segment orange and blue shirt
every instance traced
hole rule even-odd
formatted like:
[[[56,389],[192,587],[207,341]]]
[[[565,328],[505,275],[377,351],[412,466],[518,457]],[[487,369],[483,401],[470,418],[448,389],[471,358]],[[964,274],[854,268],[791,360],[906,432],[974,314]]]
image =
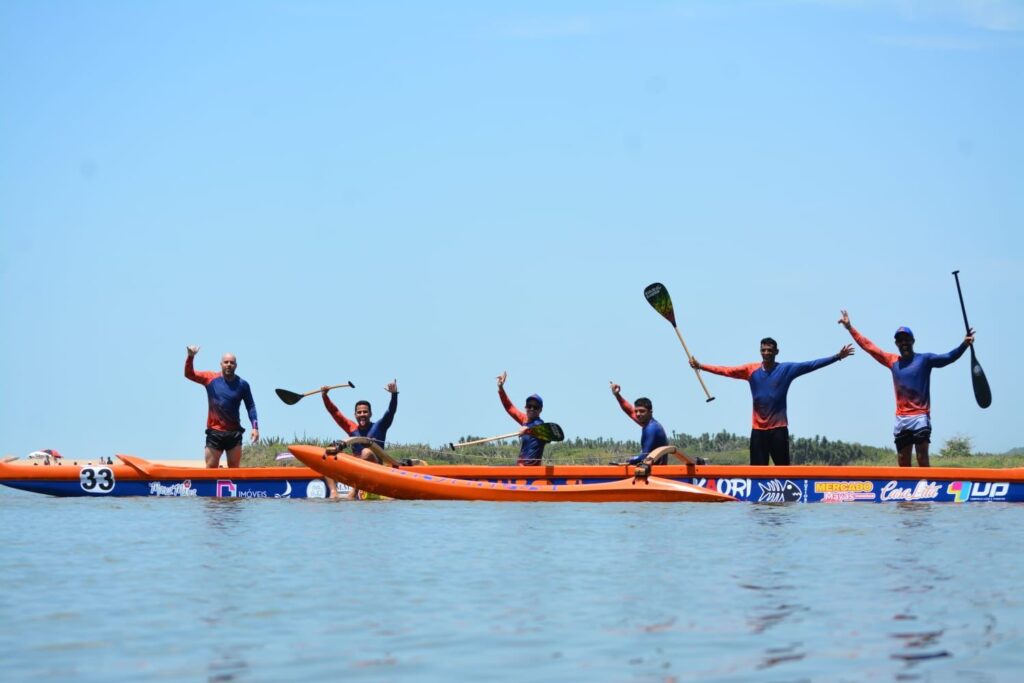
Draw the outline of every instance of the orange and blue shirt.
[[[546,441],[528,434],[519,436],[521,442],[520,453],[517,460],[517,465],[526,466],[541,465]],[[498,387],[499,397],[507,413],[521,426],[530,427],[545,423],[539,417],[529,422],[525,413],[518,409],[509,398],[503,387]]]
[[[966,341],[946,354],[914,353],[912,358],[904,360],[900,354],[885,352],[851,326],[849,329],[854,339],[861,348],[883,365],[891,370],[896,398],[896,416],[930,415],[930,378],[931,370],[949,365],[961,357],[968,347]]]
[[[393,419],[397,410],[398,392],[392,393],[388,408],[382,418],[375,422],[369,422],[366,428],[360,428],[358,422],[351,420],[345,416],[329,398],[325,391],[322,396],[325,407],[335,421],[347,435],[353,437],[357,436],[368,437],[382,447],[385,445],[388,430],[392,424]],[[361,444],[355,444],[352,448],[353,454],[360,455],[365,447]]]
[[[631,464],[638,464],[649,454],[654,450],[668,445],[667,435],[662,425],[652,417],[646,425],[642,425],[641,440],[641,452],[637,455],[630,458],[627,462]],[[640,424],[635,415],[635,407],[620,395],[614,395],[622,409],[635,423]],[[666,464],[663,462],[657,462],[653,464]]]
[[[239,414],[241,402],[245,403],[249,419],[253,429],[259,429],[256,409],[249,384],[238,376],[229,382],[221,373],[209,371],[194,371],[193,356],[188,356],[185,362],[184,375],[188,379],[205,386],[208,398],[208,413],[207,428],[222,431],[244,431],[241,426]]]
[[[765,370],[762,363],[752,363],[739,366],[721,366],[701,365],[702,369],[712,373],[732,378],[748,380],[753,400],[752,426],[754,430],[769,430],[788,426],[787,409],[787,394],[792,381],[805,374],[827,366],[839,360],[838,354],[828,357],[811,361],[792,363],[776,363],[775,367],[769,372]]]

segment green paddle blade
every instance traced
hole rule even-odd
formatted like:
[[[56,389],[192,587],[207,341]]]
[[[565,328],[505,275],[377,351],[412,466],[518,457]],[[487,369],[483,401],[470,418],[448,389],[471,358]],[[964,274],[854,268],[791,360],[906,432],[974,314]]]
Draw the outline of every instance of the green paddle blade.
[[[527,433],[535,437],[544,441],[549,441],[560,442],[564,440],[564,433],[562,429],[558,424],[552,423],[544,423],[528,428]]]
[[[652,307],[675,327],[676,323],[672,302],[666,287],[660,283],[654,283],[645,288],[644,293],[645,298]]]
[[[294,405],[304,397],[300,394],[279,388],[274,391],[284,403],[290,405]]]

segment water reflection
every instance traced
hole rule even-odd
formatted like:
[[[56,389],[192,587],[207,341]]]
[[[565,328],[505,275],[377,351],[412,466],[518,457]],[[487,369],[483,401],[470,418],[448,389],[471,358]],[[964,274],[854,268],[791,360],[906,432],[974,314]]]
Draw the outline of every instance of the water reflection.
[[[248,671],[249,667],[246,661],[233,652],[220,649],[213,653],[214,655],[207,667],[207,683],[227,683],[237,680]]]
[[[201,499],[203,512],[207,523],[211,529],[219,531],[229,531],[233,532],[237,530],[240,522],[244,522],[247,518],[243,509],[247,501],[243,499],[227,497],[223,498],[205,497]]]
[[[799,512],[798,506],[790,505],[758,505],[751,508],[751,518],[761,530],[759,534],[760,553],[754,564],[755,576],[737,582],[739,587],[751,594],[753,602],[747,616],[748,631],[753,635],[761,635],[777,630],[783,639],[788,631],[795,630],[806,619],[811,608],[802,601],[802,594],[792,577],[794,572],[799,573],[803,554],[796,551],[795,536],[791,528]],[[768,643],[762,652],[755,668],[762,670],[807,658],[806,644],[800,639],[780,643],[777,639]]]
[[[921,676],[915,669],[922,662],[953,657],[944,642],[948,629],[947,625],[936,619],[928,594],[945,592],[944,583],[952,579],[948,564],[957,561],[946,553],[929,551],[931,535],[942,533],[936,527],[937,507],[931,502],[900,502],[893,508],[896,519],[894,546],[883,555],[885,567],[894,581],[889,590],[896,599],[891,620],[896,628],[886,633],[895,649],[888,654],[891,659],[904,662],[906,668],[896,677],[900,680],[913,680]],[[947,539],[940,539],[939,548],[946,544]],[[920,628],[906,629],[912,623]]]

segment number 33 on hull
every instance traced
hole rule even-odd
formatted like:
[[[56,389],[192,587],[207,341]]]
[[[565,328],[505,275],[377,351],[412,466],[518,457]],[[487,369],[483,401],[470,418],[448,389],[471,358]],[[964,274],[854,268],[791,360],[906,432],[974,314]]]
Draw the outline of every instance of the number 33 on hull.
[[[262,467],[219,469],[165,465],[128,455],[118,455],[116,460],[93,462],[62,462],[50,464],[17,460],[0,463],[0,484],[25,491],[63,497],[80,496],[103,497],[115,496],[273,498],[326,498],[328,491],[326,483],[321,475],[306,467]]]

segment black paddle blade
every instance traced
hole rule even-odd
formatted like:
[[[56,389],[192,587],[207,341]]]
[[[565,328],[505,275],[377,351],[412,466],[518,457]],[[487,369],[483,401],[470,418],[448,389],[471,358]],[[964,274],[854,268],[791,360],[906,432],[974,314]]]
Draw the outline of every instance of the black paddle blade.
[[[644,293],[645,298],[652,307],[675,327],[676,323],[672,302],[666,287],[660,283],[653,283],[645,288]]]
[[[293,405],[300,401],[304,395],[278,388],[274,391],[280,399],[286,404]]]
[[[975,398],[980,408],[988,408],[991,404],[992,399],[989,384],[986,376],[975,356],[973,345],[971,347],[971,370],[972,382]]]
[[[562,429],[558,424],[552,423],[543,423],[529,428],[528,433],[533,436],[544,441],[549,441],[560,442],[564,440],[564,433]]]

